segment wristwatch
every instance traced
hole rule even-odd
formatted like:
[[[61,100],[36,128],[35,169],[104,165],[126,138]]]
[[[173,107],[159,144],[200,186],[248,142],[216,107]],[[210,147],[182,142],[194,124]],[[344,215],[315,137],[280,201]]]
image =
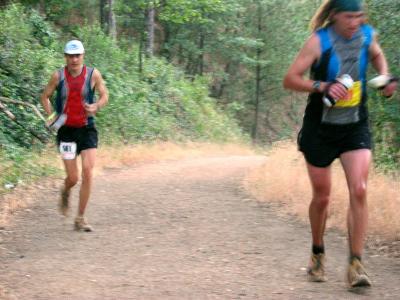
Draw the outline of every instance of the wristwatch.
[[[318,93],[322,91],[320,91],[321,81],[317,80],[318,81],[314,81],[312,85],[312,87],[314,92],[318,92]]]

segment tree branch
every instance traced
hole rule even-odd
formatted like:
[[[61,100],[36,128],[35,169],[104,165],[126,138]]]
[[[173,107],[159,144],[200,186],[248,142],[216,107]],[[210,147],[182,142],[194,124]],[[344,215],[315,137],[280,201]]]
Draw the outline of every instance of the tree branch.
[[[24,102],[0,96],[0,101],[4,102],[9,103],[21,105],[25,106],[30,107],[39,118],[45,122],[46,122],[46,120],[40,112],[34,105],[30,103],[26,103]],[[3,109],[4,105],[2,108]],[[1,102],[0,103],[1,105]],[[15,119],[15,116],[14,117]]]
[[[35,132],[31,129],[26,127],[18,121],[14,114],[7,109],[4,105],[4,104],[0,102],[0,111],[1,111],[10,119],[19,126],[30,133],[30,134],[44,144],[47,142],[45,138],[42,137]],[[25,104],[25,106],[29,106],[32,107],[33,105],[32,106],[22,102],[20,103],[18,103],[19,101],[14,100],[2,97],[0,97],[0,100],[4,101],[4,99],[8,100],[12,100],[7,102],[18,104]],[[37,109],[35,108],[40,115],[43,120],[43,117]]]

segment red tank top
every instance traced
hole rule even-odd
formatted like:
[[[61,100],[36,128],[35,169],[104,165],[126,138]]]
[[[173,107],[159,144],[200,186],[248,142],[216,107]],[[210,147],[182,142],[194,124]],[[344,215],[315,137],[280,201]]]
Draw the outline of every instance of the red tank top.
[[[87,116],[84,107],[85,100],[83,95],[86,73],[86,66],[83,66],[82,73],[74,78],[65,67],[64,71],[66,84],[67,93],[67,97],[64,112],[67,116],[67,119],[65,125],[72,127],[84,127],[87,123]]]

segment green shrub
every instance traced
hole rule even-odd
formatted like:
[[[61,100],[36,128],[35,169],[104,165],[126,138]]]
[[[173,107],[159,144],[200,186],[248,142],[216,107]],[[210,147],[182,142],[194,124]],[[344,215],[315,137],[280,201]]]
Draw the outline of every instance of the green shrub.
[[[109,104],[97,115],[97,123],[103,143],[133,143],[145,141],[162,140],[188,141],[193,140],[218,141],[241,141],[245,138],[235,121],[228,115],[219,110],[213,99],[208,96],[208,79],[200,77],[193,80],[186,79],[183,72],[162,60],[156,58],[144,60],[143,73],[138,73],[138,47],[128,41],[115,41],[109,38],[97,26],[83,26],[75,30],[73,35],[61,37],[36,11],[28,12],[18,5],[12,5],[0,12],[0,96],[10,98],[32,104],[41,109],[39,98],[43,88],[53,72],[64,65],[62,50],[64,44],[68,39],[77,38],[83,41],[86,50],[85,63],[99,69],[104,77],[110,95]],[[40,165],[36,159],[44,145],[31,132],[41,137],[54,140],[44,128],[43,121],[25,106],[7,104],[7,108],[15,115],[21,126],[9,120],[4,114],[0,112],[0,155],[2,159],[0,165],[0,191],[6,183],[15,184],[20,180],[31,179],[51,171],[48,166]]]

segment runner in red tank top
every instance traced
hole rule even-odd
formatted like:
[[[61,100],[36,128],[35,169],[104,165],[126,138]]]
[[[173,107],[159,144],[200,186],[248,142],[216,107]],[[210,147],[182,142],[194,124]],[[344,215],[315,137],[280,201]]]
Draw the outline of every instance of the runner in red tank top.
[[[94,125],[94,116],[108,101],[108,93],[100,73],[97,69],[87,67],[83,64],[84,56],[84,48],[80,41],[74,40],[67,43],[64,50],[66,63],[66,67],[61,71],[56,71],[52,76],[41,96],[41,101],[45,111],[50,116],[52,116],[52,106],[50,100],[53,93],[57,90],[57,99],[56,103],[57,113],[63,115],[67,115],[66,122],[59,129],[57,133],[57,140],[67,175],[65,179],[63,188],[61,189],[60,210],[66,216],[68,212],[70,193],[73,186],[77,184],[79,177],[77,161],[77,156],[81,153],[82,173],[82,181],[79,196],[79,205],[78,214],[75,220],[75,230],[92,231],[92,227],[87,222],[84,217],[85,210],[90,196],[93,179],[93,171],[96,155],[97,141],[98,143],[97,131]],[[94,90],[96,90],[99,97],[96,102],[94,98]],[[48,123],[52,123],[52,117]]]
[[[83,92],[86,74],[87,72],[86,66],[83,66],[82,71],[79,75],[75,77],[71,75],[67,68],[64,69],[67,91],[67,95],[66,105],[64,111],[67,116],[65,126],[76,127],[76,128],[85,126],[87,123],[87,117],[86,112],[84,106],[84,102]]]

